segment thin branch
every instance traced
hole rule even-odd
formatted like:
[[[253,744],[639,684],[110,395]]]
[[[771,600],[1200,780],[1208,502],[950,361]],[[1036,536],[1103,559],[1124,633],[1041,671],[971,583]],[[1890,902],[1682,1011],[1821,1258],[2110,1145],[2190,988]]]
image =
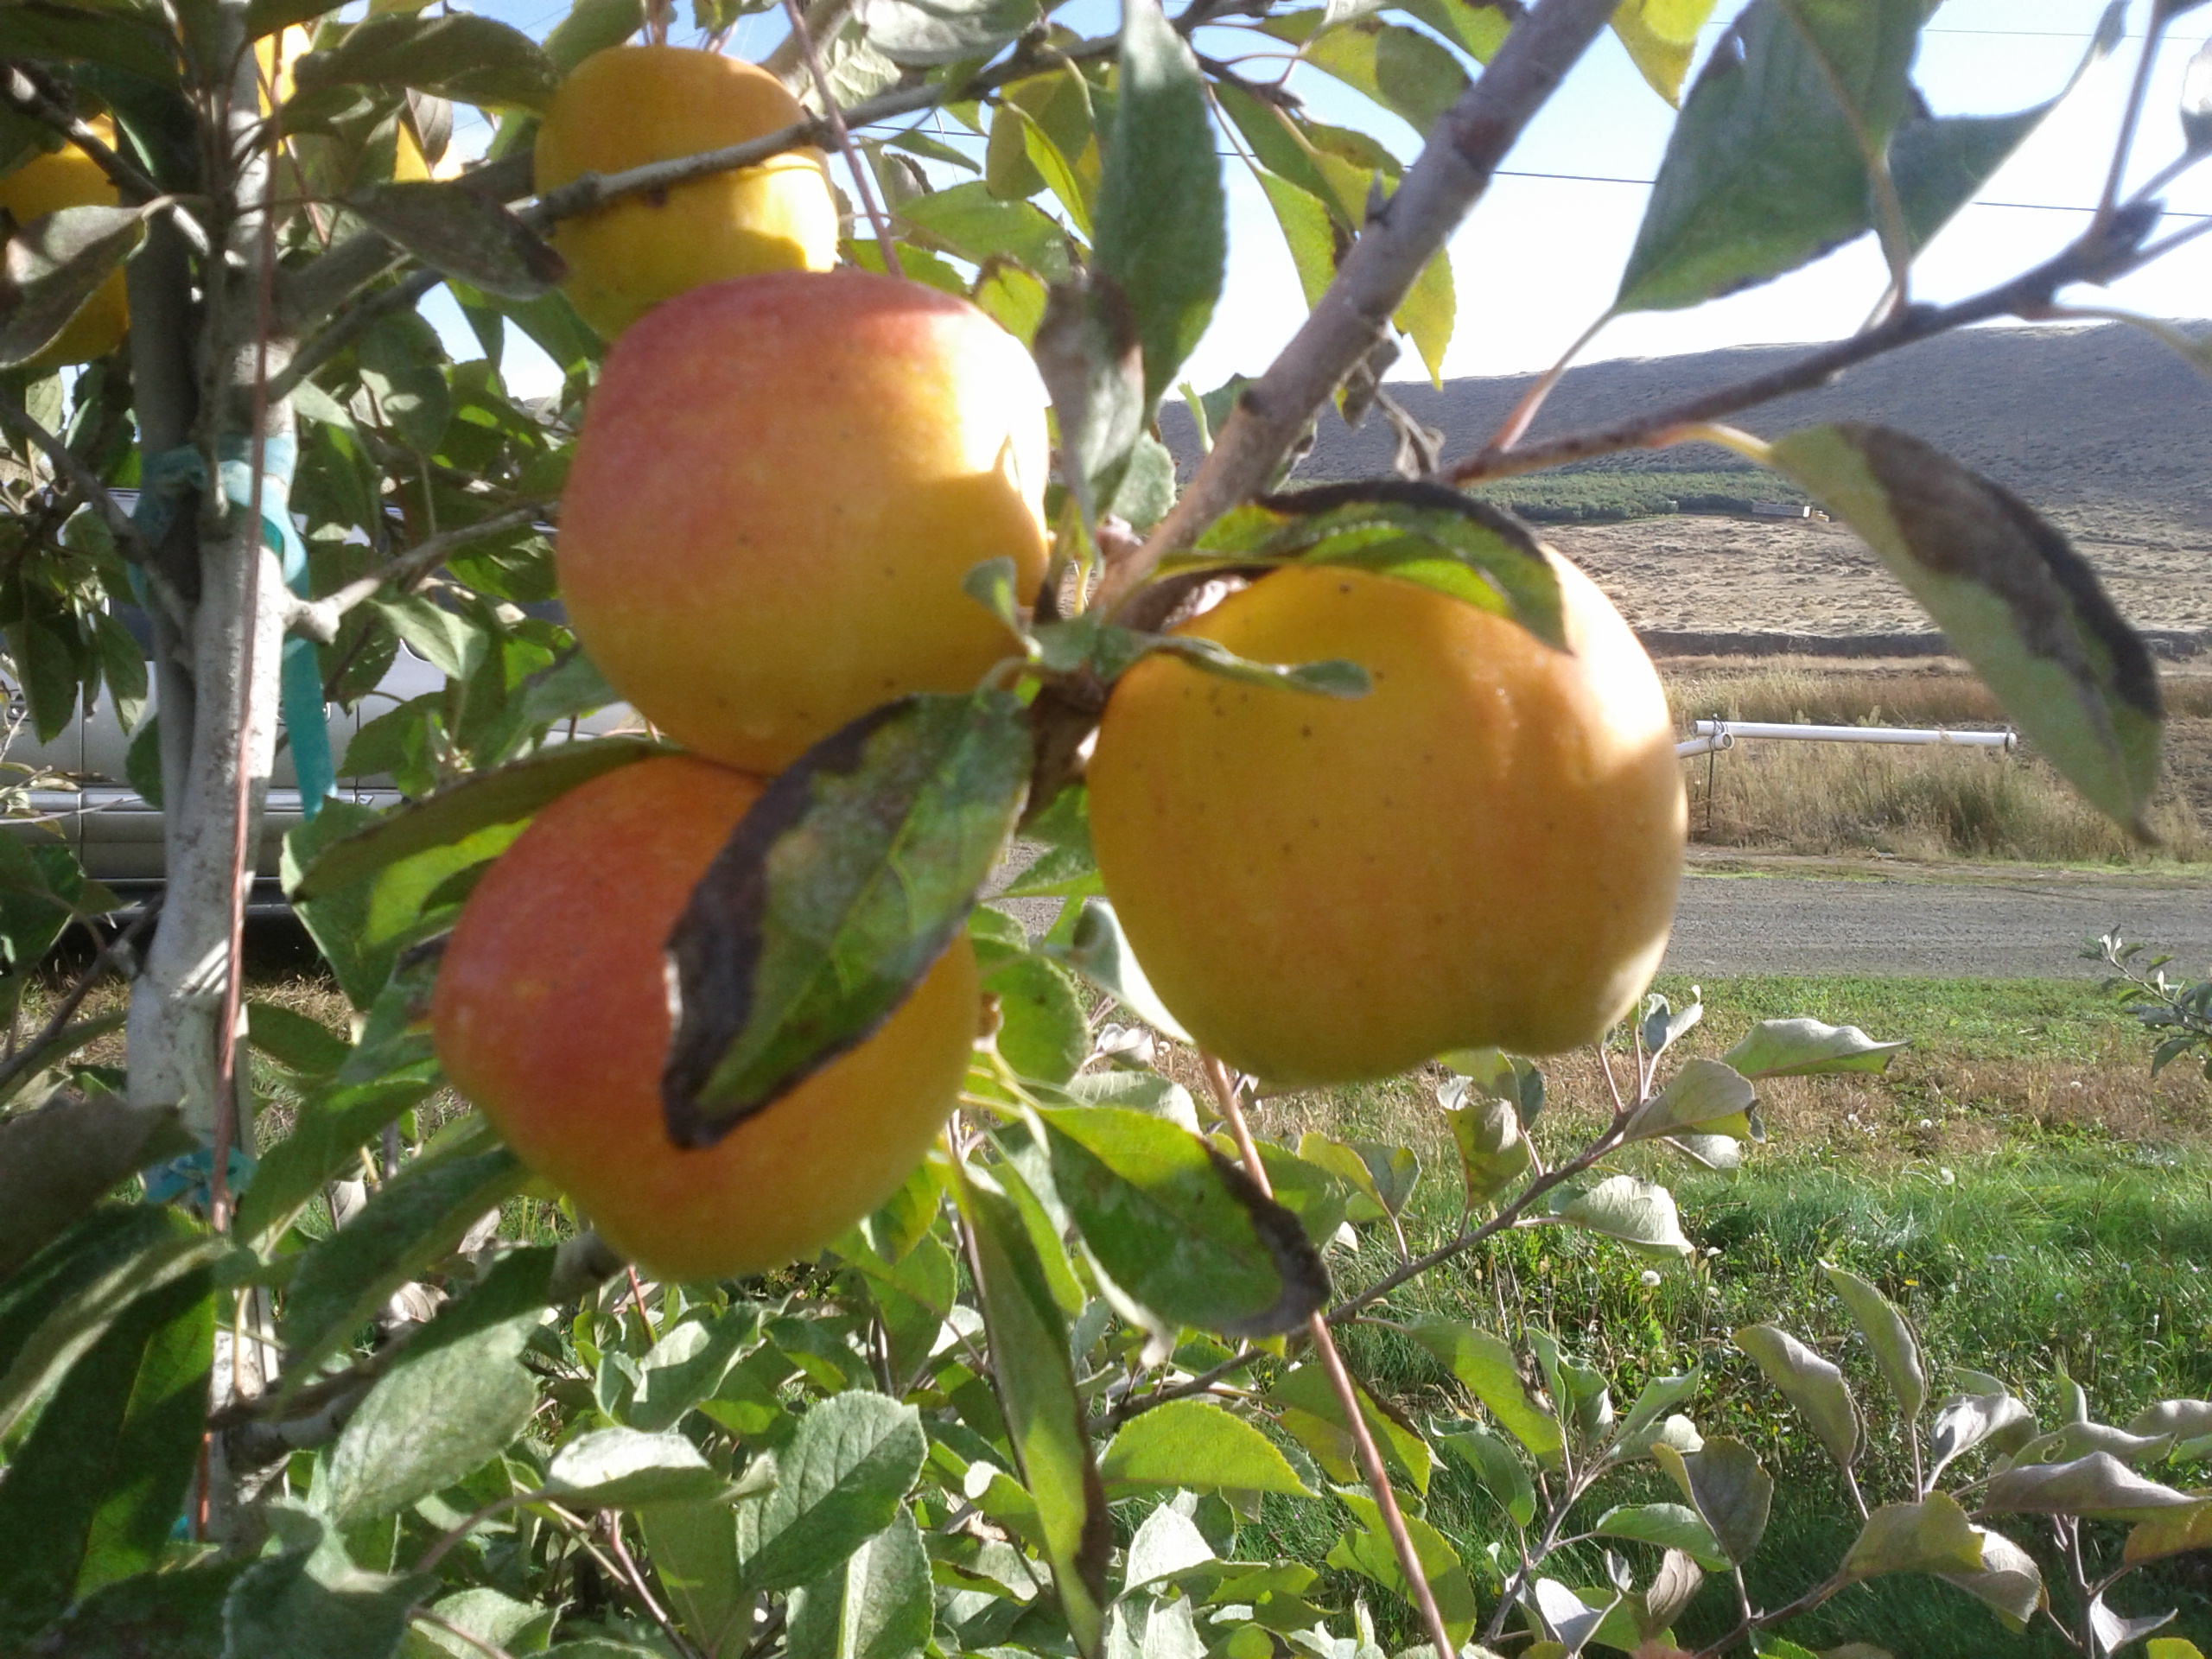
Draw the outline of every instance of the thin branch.
[[[2092,225],[2093,232],[2108,223],[2117,210],[2126,171],[2164,35],[2171,16],[2168,0],[2153,0],[2151,16],[2107,177]]]
[[[10,398],[0,397],[0,427],[38,448],[56,469],[100,515],[130,562],[153,571],[152,553],[131,518],[115,499],[107,485],[65,442]]]
[[[413,272],[394,286],[364,295],[296,353],[286,368],[269,383],[271,397],[277,398],[289,397],[300,384],[380,319],[397,312],[412,310],[421,300],[445,279],[443,272],[429,266]],[[389,249],[389,257],[362,279],[366,282],[404,257],[397,249]]]
[[[461,546],[548,519],[557,511],[557,502],[538,499],[465,526],[432,536],[378,569],[321,599],[295,602],[287,620],[291,631],[327,644],[334,640],[344,615],[390,587],[404,588],[435,569]]]
[[[50,1043],[61,1035],[94,984],[116,962],[118,953],[134,944],[158,913],[161,901],[158,894],[145,903],[114,938],[101,944],[92,960],[78,976],[38,1033],[0,1066],[0,1099],[4,1099],[22,1076],[37,1068]]]
[[[1401,186],[1368,224],[1297,334],[1259,381],[1244,391],[1188,487],[1135,555],[1107,572],[1096,603],[1116,610],[1166,556],[1187,547],[1221,514],[1259,491],[1312,415],[1373,346],[1421,271],[1487,188],[1493,172],[1569,70],[1611,19],[1612,0],[1548,0],[1513,29],[1483,73],[1441,118]]]
[[[796,94],[809,78],[810,67],[807,60],[814,41],[835,38],[852,15],[855,0],[810,0],[803,15],[803,27],[797,27],[763,59],[760,66],[785,83]]]
[[[855,146],[836,99],[830,79],[798,0],[782,0],[792,37],[798,42],[834,143],[844,159],[876,238],[879,253],[889,274],[900,277],[904,275],[890,236],[888,223],[866,162]]]
[[[92,160],[114,183],[122,200],[133,205],[149,201],[162,194],[155,181],[101,137],[86,122],[76,116],[57,92],[20,63],[10,63],[0,83],[0,100],[12,109],[60,132]]]
[[[1449,1659],[1459,1651],[1448,1633],[1380,1454],[1366,1423],[1358,1393],[1337,1349],[1327,1320],[1318,1311],[1309,1318],[1307,1331],[1334,1391],[1357,1451],[1359,1461],[1394,1547],[1401,1570],[1433,1644],[1436,1659]],[[1263,1194],[1272,1198],[1271,1184],[1244,1117],[1236,1084],[1222,1061],[1210,1053],[1202,1055],[1203,1070],[1216,1103],[1228,1123],[1247,1172]]]
[[[2005,315],[2033,318],[2046,315],[2057,289],[2077,281],[2103,283],[2146,263],[2152,251],[2139,245],[2158,213],[2150,204],[2132,204],[2101,232],[2089,232],[2042,264],[1990,290],[1944,308],[1914,306],[1873,328],[1827,346],[1780,368],[1694,396],[1664,410],[1503,452],[1490,448],[1442,469],[1441,480],[1458,484],[1548,468],[1627,449],[1651,447],[1678,429],[1714,420],[1789,394],[1822,385],[1846,369],[1892,351],[1975,322]]]

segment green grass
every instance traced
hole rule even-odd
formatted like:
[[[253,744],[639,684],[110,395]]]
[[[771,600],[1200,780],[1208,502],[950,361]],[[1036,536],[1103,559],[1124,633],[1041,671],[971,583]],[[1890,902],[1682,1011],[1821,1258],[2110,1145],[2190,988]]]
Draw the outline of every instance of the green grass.
[[[1762,471],[1745,469],[1703,471],[1607,470],[1557,473],[1504,480],[1478,487],[1473,493],[1536,519],[1564,518],[1600,522],[1663,515],[1681,512],[1749,512],[1752,501],[1806,502],[1810,498],[1782,478]]]
[[[1389,1299],[1389,1319],[1468,1318],[1487,1328],[1540,1323],[1610,1377],[1622,1402],[1650,1377],[1703,1363],[1707,1384],[1688,1409],[1706,1434],[1733,1433],[1754,1446],[1778,1482],[1768,1538],[1747,1573],[1755,1602],[1789,1601],[1839,1561],[1858,1529],[1828,1458],[1728,1338],[1745,1323],[1777,1323],[1841,1364],[1859,1400],[1871,1438],[1859,1471],[1871,1503],[1901,1499],[1909,1467],[1895,1414],[1866,1349],[1819,1269],[1826,1259],[1877,1282],[1914,1321],[1939,1392],[1959,1365],[1999,1374],[2051,1424],[2063,1372],[2084,1385],[2099,1421],[2122,1422],[2158,1398],[2212,1397],[2212,1153],[2198,1140],[2000,1120],[2004,1132],[1986,1152],[1901,1160],[1777,1137],[1733,1176],[1697,1172],[1656,1152],[1623,1160],[1673,1187],[1699,1257],[1645,1285],[1646,1262],[1592,1236],[1548,1229],[1518,1234],[1431,1274]],[[1776,977],[1707,982],[1708,1027],[1685,1041],[1686,1052],[1718,1055],[1753,1020],[1801,1013],[1917,1042],[1894,1089],[1908,1102],[1927,1077],[1967,1065],[2049,1072],[2086,1065],[2112,1089],[2148,1090],[2141,1029],[2089,981],[1999,982]],[[1867,1641],[1904,1659],[2042,1659],[2069,1651],[2049,1632],[2016,1638],[1966,1594],[1929,1578],[1903,1577],[1853,1590],[1785,1632],[1810,1649]],[[1347,1360],[1376,1392],[1422,1422],[1469,1409],[1440,1368],[1398,1332],[1370,1324],[1346,1332]],[[2212,1642],[2212,1557],[2184,1557],[2123,1580],[2111,1601],[2130,1612],[2180,1608],[2177,1633]],[[1446,1466],[1434,1477],[1425,1514],[1456,1543],[1491,1606],[1480,1560],[1512,1534],[1469,1477]],[[1434,1113],[1408,1084],[1339,1090],[1306,1120],[1341,1134],[1434,1135]],[[1318,1565],[1335,1537],[1336,1517],[1319,1505],[1272,1504],[1243,1551],[1278,1548]],[[1430,1142],[1408,1230],[1415,1250],[1447,1235],[1458,1218],[1442,1148]],[[1586,1503],[1586,1520],[1615,1503],[1675,1498],[1646,1465],[1607,1480]],[[1371,1229],[1357,1255],[1331,1259],[1340,1290],[1373,1281],[1393,1264],[1395,1246]],[[1694,1646],[1730,1628],[1733,1592],[1710,1584],[1679,1630]],[[1326,1586],[1340,1605],[1363,1593],[1395,1643],[1418,1641],[1403,1610],[1346,1577]],[[1546,1119],[1556,1154],[1593,1110],[1564,1085]],[[1586,1586],[1603,1582],[1602,1560],[1586,1549],[1569,1553],[1559,1575]],[[2148,1471],[2186,1487],[2208,1484],[2197,1465]],[[2037,1528],[2008,1522],[2007,1533],[2041,1555]],[[1642,1578],[1656,1564],[1653,1552],[1629,1548]],[[1688,983],[1662,982],[1680,1004]]]

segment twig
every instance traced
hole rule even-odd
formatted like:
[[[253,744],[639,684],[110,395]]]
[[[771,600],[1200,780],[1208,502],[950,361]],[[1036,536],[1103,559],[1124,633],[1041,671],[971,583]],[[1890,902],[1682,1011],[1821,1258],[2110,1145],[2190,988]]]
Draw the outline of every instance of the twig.
[[[53,1040],[61,1034],[98,979],[113,964],[118,952],[133,944],[159,912],[161,899],[157,894],[144,904],[118,935],[100,945],[92,963],[78,976],[38,1033],[0,1066],[0,1098],[3,1098],[22,1075],[36,1067],[41,1055]]]
[[[660,1605],[621,1540],[620,1511],[602,1511],[607,1543],[626,1582],[673,1644],[689,1659],[696,1659],[695,1651],[665,1610]]]
[[[903,270],[891,240],[887,219],[878,197],[866,162],[855,146],[836,99],[825,69],[798,0],[782,0],[792,37],[797,40],[823,111],[823,116],[835,144],[845,160],[866,213],[875,233],[879,252],[887,273],[903,279]]]
[[[62,440],[9,398],[0,397],[0,427],[34,445],[101,516],[129,560],[153,572],[155,569],[150,551],[130,517],[114,499],[106,484]]]
[[[1318,1310],[1308,1320],[1307,1330],[1343,1412],[1364,1473],[1394,1546],[1400,1568],[1434,1647],[1435,1659],[1451,1659],[1459,1652],[1446,1627],[1377,1448],[1366,1423],[1358,1393],[1335,1345],[1327,1319]],[[1210,1088],[1234,1138],[1248,1174],[1265,1195],[1274,1196],[1265,1166],[1249,1133],[1235,1081],[1221,1060],[1209,1053],[1202,1056],[1203,1068]]]
[[[131,161],[118,152],[67,105],[56,92],[20,63],[10,63],[0,86],[0,99],[11,108],[59,131],[105,173],[124,200],[135,205],[150,200],[162,194],[156,183]]]
[[[1186,547],[1221,514],[1258,491],[1309,418],[1354,366],[1366,357],[1420,273],[1485,190],[1497,167],[1569,70],[1609,22],[1615,7],[1609,0],[1548,0],[1512,29],[1483,73],[1440,118],[1400,188],[1367,226],[1295,336],[1257,382],[1245,390],[1186,490],[1136,553],[1106,573],[1096,604],[1116,610],[1166,556]]]
[[[816,41],[834,38],[852,14],[855,0],[810,0],[804,15],[804,30],[795,29],[761,60],[761,66],[796,92],[810,71],[806,49]]]
[[[287,623],[292,631],[327,644],[335,639],[343,616],[388,588],[406,586],[438,568],[458,547],[550,518],[558,508],[553,501],[532,501],[474,523],[429,537],[379,569],[319,600],[297,601],[289,607]]]
[[[2158,211],[2148,204],[2133,204],[2102,232],[2088,233],[2050,260],[1985,293],[1941,308],[1916,305],[1875,327],[1827,346],[1778,369],[1693,397],[1662,410],[1502,452],[1490,448],[1442,469],[1440,480],[1459,484],[1548,468],[1630,448],[1648,448],[1681,427],[1707,423],[1788,394],[1822,385],[1844,370],[1894,350],[1975,322],[2003,315],[2039,316],[2046,311],[2056,289],[2075,281],[2105,282],[2146,263],[2149,251],[2139,246]]]
[[[2171,12],[2169,0],[2153,0],[2151,16],[2114,147],[2114,151],[2091,227],[2093,232],[2107,224],[2117,210],[2126,168],[2146,98],[2150,80]]]
[[[365,296],[296,353],[289,365],[270,383],[273,397],[289,397],[308,376],[384,316],[413,308],[423,296],[445,279],[443,271],[426,267],[413,273],[392,287]],[[393,248],[378,270],[396,263],[402,256]],[[362,279],[372,280],[376,273],[372,271]]]

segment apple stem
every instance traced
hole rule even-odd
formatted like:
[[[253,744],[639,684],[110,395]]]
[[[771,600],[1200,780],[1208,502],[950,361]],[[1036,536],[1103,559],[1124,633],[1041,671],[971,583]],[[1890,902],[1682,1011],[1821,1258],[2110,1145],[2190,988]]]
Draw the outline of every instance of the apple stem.
[[[904,272],[890,236],[887,215],[877,197],[868,166],[857,149],[830,86],[827,74],[798,0],[782,0],[793,38],[798,41],[835,141],[849,169],[864,210],[873,227],[884,269],[891,275],[903,279]]]

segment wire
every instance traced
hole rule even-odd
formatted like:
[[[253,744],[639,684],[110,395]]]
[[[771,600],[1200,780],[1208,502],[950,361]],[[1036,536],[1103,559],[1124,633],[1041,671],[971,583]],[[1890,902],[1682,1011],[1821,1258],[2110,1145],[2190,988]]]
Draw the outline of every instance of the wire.
[[[1494,176],[1624,185],[1649,188],[1656,183],[1654,180],[1614,175],[1596,175],[1528,169],[1500,169],[1495,171]],[[1975,199],[1961,206],[2087,213],[2095,211],[2090,207],[2065,204],[2013,202]],[[2177,219],[2212,219],[2212,213],[2197,213],[2168,210],[2166,216]]]

